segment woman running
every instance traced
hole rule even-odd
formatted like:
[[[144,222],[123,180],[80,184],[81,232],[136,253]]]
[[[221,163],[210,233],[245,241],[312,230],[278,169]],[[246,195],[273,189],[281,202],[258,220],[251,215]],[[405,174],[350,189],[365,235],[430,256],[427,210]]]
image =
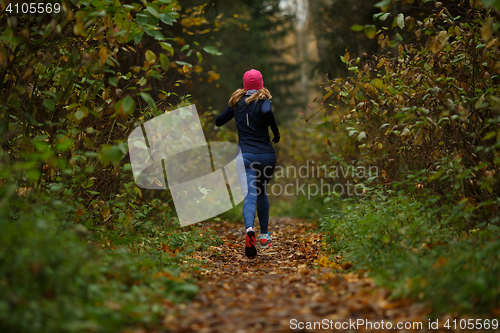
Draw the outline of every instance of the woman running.
[[[270,127],[274,135],[272,142],[276,143],[280,142],[280,134],[271,107],[271,101],[272,97],[268,89],[264,88],[262,75],[258,70],[252,69],[244,73],[243,80],[244,89],[238,89],[232,95],[229,101],[229,105],[216,119],[216,126],[221,127],[234,117],[238,133],[238,146],[240,147],[244,163],[248,188],[248,192],[243,205],[243,213],[246,231],[245,244],[245,255],[250,258],[255,258],[257,254],[255,230],[253,229],[256,207],[260,225],[260,238],[259,245],[262,250],[271,247],[271,240],[268,233],[269,211],[269,203],[266,190],[266,186],[272,177],[276,164],[276,154],[271,142],[268,128]]]

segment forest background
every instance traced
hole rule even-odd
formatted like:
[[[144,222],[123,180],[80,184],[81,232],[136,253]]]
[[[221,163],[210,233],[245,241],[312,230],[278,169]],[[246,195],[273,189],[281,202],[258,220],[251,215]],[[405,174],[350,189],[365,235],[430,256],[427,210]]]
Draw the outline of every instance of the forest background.
[[[335,193],[311,196],[271,195],[272,216],[297,216],[320,222],[327,251],[355,264],[353,269],[367,269],[380,285],[390,288],[396,297],[406,297],[428,303],[436,315],[453,312],[498,316],[500,312],[500,243],[498,238],[500,118],[498,28],[500,1],[349,1],[345,0],[233,1],[62,1],[28,14],[13,2],[2,0],[0,19],[0,134],[1,138],[0,201],[0,286],[0,327],[12,332],[43,331],[114,331],[128,325],[155,326],[162,314],[161,300],[187,301],[199,290],[190,277],[200,264],[188,255],[221,241],[214,232],[199,236],[203,223],[180,229],[169,192],[139,189],[134,182],[128,154],[127,135],[143,122],[184,105],[195,103],[208,141],[237,141],[235,126],[215,129],[214,118],[225,108],[231,93],[242,85],[242,73],[251,68],[260,69],[273,96],[273,108],[283,136],[276,148],[281,166],[325,165],[327,170],[377,166],[375,175],[350,174],[324,180],[331,183],[364,185],[361,197]],[[212,221],[223,219],[241,222],[241,205]],[[279,185],[297,181],[294,176],[275,179]],[[319,180],[307,176],[298,182],[312,185]]]

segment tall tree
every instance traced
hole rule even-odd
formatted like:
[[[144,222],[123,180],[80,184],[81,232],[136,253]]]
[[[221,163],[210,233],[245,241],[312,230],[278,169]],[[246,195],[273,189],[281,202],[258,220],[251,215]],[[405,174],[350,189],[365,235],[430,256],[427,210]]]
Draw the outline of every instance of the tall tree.
[[[279,121],[288,119],[294,109],[303,104],[301,97],[295,90],[296,84],[300,79],[300,65],[296,59],[287,55],[295,53],[296,44],[288,42],[293,35],[293,17],[284,15],[278,0],[266,1],[237,2],[231,1],[219,1],[212,5],[202,6],[202,1],[183,2],[184,6],[181,16],[190,14],[193,9],[198,10],[198,22],[204,22],[198,29],[189,29],[193,34],[184,36],[184,43],[191,44],[190,39],[199,39],[200,34],[224,54],[220,57],[208,56],[211,66],[205,70],[205,76],[192,79],[189,88],[200,111],[210,108],[221,110],[226,107],[230,96],[236,89],[242,87],[242,77],[244,72],[252,68],[260,70],[264,77],[264,84],[272,93],[275,113]],[[205,59],[199,65],[203,67],[205,63]],[[212,29],[208,34],[205,29]],[[182,92],[188,93],[187,89]]]
[[[345,67],[340,61],[340,56],[345,54],[346,49],[357,54],[368,53],[374,51],[377,45],[376,40],[367,39],[349,28],[353,25],[360,25],[373,24],[373,15],[377,13],[378,9],[374,7],[378,0],[364,0],[360,1],[346,0],[336,0],[332,1],[322,0],[309,0],[310,25],[316,37],[319,61],[314,69],[314,73],[322,75],[328,73],[330,77],[345,77],[347,74]]]

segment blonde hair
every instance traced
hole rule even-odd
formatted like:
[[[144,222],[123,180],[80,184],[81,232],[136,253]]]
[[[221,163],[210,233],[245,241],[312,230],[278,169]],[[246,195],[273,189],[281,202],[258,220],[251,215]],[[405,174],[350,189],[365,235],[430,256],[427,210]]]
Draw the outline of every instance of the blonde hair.
[[[248,105],[252,101],[264,99],[270,100],[273,98],[271,94],[267,88],[263,88],[258,91],[258,92],[253,94],[245,100]],[[246,90],[242,89],[237,89],[232,95],[229,101],[229,105],[235,109],[236,105],[246,93]]]

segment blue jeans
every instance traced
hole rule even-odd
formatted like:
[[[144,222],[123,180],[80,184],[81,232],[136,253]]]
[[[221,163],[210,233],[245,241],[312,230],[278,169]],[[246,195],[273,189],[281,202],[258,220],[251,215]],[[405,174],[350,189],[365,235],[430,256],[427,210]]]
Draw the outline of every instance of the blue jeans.
[[[247,180],[248,190],[248,195],[245,197],[243,207],[243,215],[246,229],[254,226],[254,222],[256,209],[260,224],[261,233],[267,233],[269,218],[269,203],[266,190],[267,185],[271,179],[275,169],[276,163],[276,153],[270,153],[256,154],[248,153],[242,153]]]

